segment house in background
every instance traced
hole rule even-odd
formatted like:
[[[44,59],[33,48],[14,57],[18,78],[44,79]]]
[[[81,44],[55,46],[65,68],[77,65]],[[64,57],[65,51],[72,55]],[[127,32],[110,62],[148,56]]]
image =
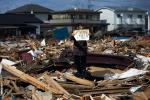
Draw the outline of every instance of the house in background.
[[[26,5],[19,7],[15,9],[10,10],[7,12],[5,13],[14,14],[33,14],[34,15],[39,19],[43,21],[43,25],[45,23],[49,23],[49,19],[51,19],[51,13],[55,11],[52,10],[47,8],[40,5],[34,4],[26,4]],[[37,34],[43,33],[44,32],[50,29],[52,27],[48,26],[50,27],[45,26],[47,27],[43,27],[42,23],[41,25],[37,26],[38,27],[37,30]]]
[[[94,33],[100,30],[102,31],[106,31],[108,24],[107,22],[106,24],[106,20],[100,20],[100,12],[94,11],[95,10],[86,9],[82,9],[76,8],[60,11],[54,11],[45,7],[39,6],[41,5],[33,4],[29,4],[22,6],[15,9],[11,10],[5,13],[10,14],[30,14],[34,15],[38,18],[43,21],[43,24],[38,25],[36,29],[38,31],[36,31],[38,35],[48,32],[48,30],[51,30],[55,28],[62,27],[68,27],[69,32],[73,32],[73,30],[78,28],[79,25],[81,25],[85,27],[90,29],[91,30],[89,31]]]
[[[102,12],[101,15],[101,19],[103,20],[107,20],[108,24],[109,22],[110,24],[108,27],[108,31],[120,30],[125,31],[133,30],[140,31],[145,31],[145,21],[146,11],[138,8],[126,7],[103,7],[97,10],[101,12]]]
[[[0,31],[1,37],[11,35],[25,35],[29,33],[37,33],[37,28],[39,27],[36,27],[43,23],[42,21],[33,15],[29,14],[0,14]]]
[[[106,24],[106,20],[100,20],[100,12],[99,12],[92,10],[88,9],[72,8],[73,9],[69,9],[61,11],[57,11],[53,13],[52,14],[52,19],[48,21],[50,21],[50,25],[56,27],[62,27],[66,26],[68,29],[70,33],[74,31],[72,30],[79,28],[77,27],[81,25],[85,28],[89,28],[91,33],[94,33],[100,30],[102,31],[106,31],[108,24],[107,22]]]
[[[147,12],[146,21],[146,30],[148,35],[150,35],[150,12]]]

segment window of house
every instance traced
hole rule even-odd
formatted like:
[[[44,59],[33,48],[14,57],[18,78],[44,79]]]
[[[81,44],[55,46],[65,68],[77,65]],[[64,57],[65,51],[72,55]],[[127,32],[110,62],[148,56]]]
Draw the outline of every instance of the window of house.
[[[48,15],[48,20],[51,20],[52,19],[52,15]]]
[[[91,19],[89,19],[94,21],[99,19],[97,15],[91,15]]]
[[[59,15],[56,14],[51,16],[53,17],[51,18],[55,19],[59,19],[60,18]]]
[[[142,24],[142,20],[143,16],[142,15],[138,15],[137,18],[138,18],[137,21],[138,24]]]
[[[132,19],[133,15],[129,14],[128,17],[128,18]]]
[[[65,17],[65,15],[64,14],[60,14],[59,18],[60,16],[60,19],[64,19]]]
[[[143,16],[142,15],[138,15],[138,18],[141,19],[142,19]]]
[[[128,19],[127,20],[128,24],[134,24],[134,20],[136,19],[133,19],[133,15],[132,14],[128,14]]]
[[[87,19],[90,20],[92,20],[92,15],[88,15]]]
[[[121,14],[117,14],[117,17],[120,18],[121,16]]]
[[[55,14],[57,15],[53,15],[52,18],[55,19],[70,19],[71,17],[71,15],[65,14]]]
[[[86,19],[86,16],[81,14],[79,15],[79,19]]]
[[[71,19],[72,18],[70,14],[67,14],[67,19]]]
[[[79,15],[79,19],[83,19],[83,16],[81,15]]]

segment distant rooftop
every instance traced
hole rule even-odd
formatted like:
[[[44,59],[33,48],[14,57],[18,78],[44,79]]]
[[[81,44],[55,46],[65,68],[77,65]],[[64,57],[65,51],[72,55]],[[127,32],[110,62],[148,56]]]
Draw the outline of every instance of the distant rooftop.
[[[36,13],[50,13],[54,11],[51,9],[49,9],[40,5],[34,4],[26,4],[26,5],[16,8],[17,9],[10,10],[7,12],[5,13],[33,13],[31,12]]]
[[[105,6],[107,7],[103,7],[99,9],[105,9],[103,8],[108,9],[110,9],[117,12],[146,12],[146,10],[138,8],[132,7],[117,7],[109,6]]]
[[[0,14],[0,25],[20,25],[30,23],[44,23],[39,19],[34,16],[36,15],[31,14]]]

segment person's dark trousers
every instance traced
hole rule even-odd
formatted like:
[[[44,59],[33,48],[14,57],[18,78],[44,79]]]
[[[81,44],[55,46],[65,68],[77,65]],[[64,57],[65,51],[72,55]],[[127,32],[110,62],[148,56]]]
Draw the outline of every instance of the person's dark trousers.
[[[78,56],[80,55],[75,55],[74,58],[75,65],[77,70],[77,72],[81,73],[86,70],[86,65],[87,67],[86,62],[86,55]]]
[[[87,55],[83,55],[81,56],[75,55],[74,58],[75,68],[76,66],[77,72],[75,74],[76,77],[84,78],[89,80],[93,80],[92,81],[96,79],[97,80],[104,80],[104,77],[99,76],[101,77],[92,76],[90,72],[86,71],[86,65],[87,67],[86,59],[87,61],[86,56]]]

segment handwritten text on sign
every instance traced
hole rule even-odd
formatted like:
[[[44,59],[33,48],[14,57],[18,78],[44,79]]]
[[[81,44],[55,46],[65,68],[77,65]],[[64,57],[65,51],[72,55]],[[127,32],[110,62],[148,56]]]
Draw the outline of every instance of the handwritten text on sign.
[[[73,32],[74,36],[77,41],[89,40],[89,30],[88,29],[85,29],[81,30],[76,30]]]

